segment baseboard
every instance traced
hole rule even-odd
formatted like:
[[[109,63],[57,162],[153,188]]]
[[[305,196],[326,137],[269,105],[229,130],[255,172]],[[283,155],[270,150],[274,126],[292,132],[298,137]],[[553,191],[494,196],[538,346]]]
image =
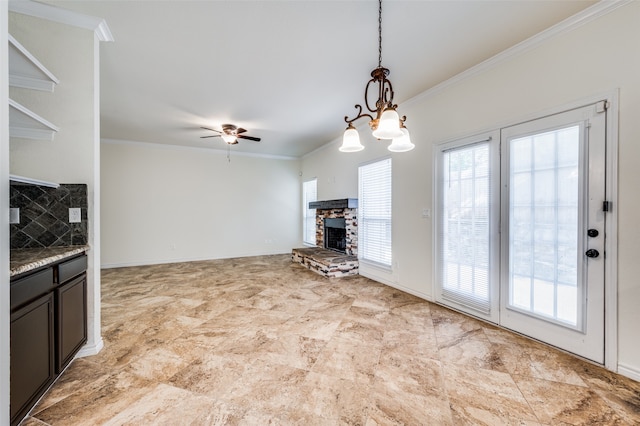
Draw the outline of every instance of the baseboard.
[[[396,283],[383,283],[389,286],[422,299],[429,302],[434,302],[433,298],[432,296],[412,289],[407,287],[405,287]]]
[[[290,250],[287,252],[279,252],[275,253],[271,252],[267,253],[263,252],[235,254],[223,257],[213,257],[209,256],[201,257],[192,257],[168,259],[142,260],[126,262],[105,263],[101,264],[101,269],[111,269],[127,267],[147,266],[178,263],[195,262],[213,260],[220,260],[238,258],[263,256],[267,256],[287,254],[291,254]]]
[[[82,347],[78,353],[76,354],[76,358],[80,358],[90,356],[97,355],[104,346],[104,342],[102,338],[100,338],[99,341],[94,344],[90,345],[86,345]]]
[[[412,295],[430,302],[434,302],[432,296],[398,284],[397,276],[392,272],[377,268],[370,265],[363,265],[361,260],[359,274],[364,277]]]
[[[618,363],[618,373],[634,380],[640,382],[640,369],[626,365],[622,363]]]

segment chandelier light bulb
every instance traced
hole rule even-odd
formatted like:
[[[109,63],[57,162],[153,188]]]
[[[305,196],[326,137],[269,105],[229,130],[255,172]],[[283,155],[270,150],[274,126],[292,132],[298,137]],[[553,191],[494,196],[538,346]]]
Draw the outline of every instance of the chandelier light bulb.
[[[415,148],[415,145],[411,142],[410,135],[408,131],[405,127],[403,127],[400,129],[403,135],[401,137],[393,139],[391,144],[388,146],[388,150],[392,152],[406,152],[411,150]]]
[[[345,130],[343,137],[343,142],[338,151],[345,152],[355,152],[363,150],[364,146],[361,144],[358,131],[351,125]]]
[[[377,129],[372,133],[375,138],[380,139],[388,139],[399,138],[403,136],[403,133],[400,128],[400,119],[398,114],[395,109],[391,108],[386,108],[382,114],[379,121]]]

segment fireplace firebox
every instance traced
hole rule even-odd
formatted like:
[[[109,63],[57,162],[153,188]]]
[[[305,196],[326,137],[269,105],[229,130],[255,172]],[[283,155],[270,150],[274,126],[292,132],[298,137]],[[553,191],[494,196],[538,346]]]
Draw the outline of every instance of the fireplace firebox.
[[[336,251],[342,253],[346,253],[346,223],[344,218],[324,218],[324,248]]]

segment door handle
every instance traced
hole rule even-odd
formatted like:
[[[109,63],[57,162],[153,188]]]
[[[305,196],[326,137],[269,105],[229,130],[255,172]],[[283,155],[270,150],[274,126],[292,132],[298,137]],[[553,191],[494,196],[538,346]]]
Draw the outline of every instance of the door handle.
[[[597,258],[599,255],[599,251],[595,249],[588,249],[585,253],[586,256],[592,258]]]

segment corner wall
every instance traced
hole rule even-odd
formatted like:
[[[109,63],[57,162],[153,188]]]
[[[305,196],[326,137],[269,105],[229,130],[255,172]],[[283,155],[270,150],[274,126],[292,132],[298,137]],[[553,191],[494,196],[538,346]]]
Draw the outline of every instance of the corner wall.
[[[599,94],[620,90],[619,142],[618,269],[618,370],[628,376],[640,381],[640,341],[637,337],[636,324],[640,324],[640,283],[637,278],[640,274],[640,266],[636,259],[636,245],[640,238],[640,227],[635,223],[640,215],[640,198],[637,194],[640,171],[636,164],[640,154],[637,138],[640,132],[640,55],[640,2],[631,2],[607,14],[565,33],[548,38],[533,48],[503,60],[481,71],[434,92],[428,92],[400,106],[399,113],[408,117],[407,125],[416,148],[413,152],[393,155],[393,237],[394,269],[392,275],[370,270],[370,276],[427,299],[432,300],[433,254],[432,219],[421,214],[423,209],[433,210],[432,185],[433,166],[432,151],[433,144],[517,123],[544,114],[550,110]],[[305,157],[302,163],[303,179],[318,177],[318,199],[357,197],[357,164],[388,155],[385,144],[372,140],[365,124],[360,131],[366,150],[353,154],[338,153],[338,141]]]
[[[102,267],[113,267],[285,253],[290,253],[291,249],[302,245],[301,230],[299,160],[252,157],[235,153],[231,147],[229,162],[226,151],[190,148],[131,142],[103,141],[101,150],[102,168]]]

